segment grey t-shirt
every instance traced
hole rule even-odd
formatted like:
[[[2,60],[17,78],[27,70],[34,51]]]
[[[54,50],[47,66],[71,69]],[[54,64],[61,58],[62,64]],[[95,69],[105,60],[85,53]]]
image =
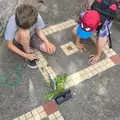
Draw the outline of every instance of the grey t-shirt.
[[[10,17],[7,24],[4,35],[6,41],[7,40],[14,40],[15,36],[16,33],[19,28],[16,23],[15,19],[15,15],[14,15]],[[41,29],[45,27],[45,24],[41,16],[39,14],[38,17],[36,24],[32,26],[32,29],[31,27],[30,32],[34,33],[35,29]]]

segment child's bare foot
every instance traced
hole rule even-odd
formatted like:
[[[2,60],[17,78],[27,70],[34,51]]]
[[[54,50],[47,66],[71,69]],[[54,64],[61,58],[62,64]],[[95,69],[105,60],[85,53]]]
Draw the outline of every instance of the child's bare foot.
[[[76,42],[76,46],[80,49],[81,52],[86,52],[87,50],[85,47],[85,45],[80,43]]]

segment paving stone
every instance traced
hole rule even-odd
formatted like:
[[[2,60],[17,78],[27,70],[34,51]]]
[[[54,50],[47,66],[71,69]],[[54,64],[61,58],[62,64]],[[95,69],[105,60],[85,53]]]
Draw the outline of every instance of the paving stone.
[[[57,117],[53,114],[52,114],[47,117],[51,120],[55,120],[56,118]]]
[[[47,117],[47,113],[45,112],[44,112],[40,113],[41,120],[42,119]]]
[[[73,42],[70,42],[66,44],[61,46],[61,48],[66,55],[68,56],[73,54],[79,51],[79,50],[75,45]]]
[[[51,101],[47,103],[48,104],[43,105],[44,109],[47,114],[48,115],[49,115],[57,111],[57,104],[55,104],[55,103]]]
[[[18,118],[21,120],[26,120],[26,119],[25,115],[23,115]],[[30,117],[31,117],[31,116],[30,115]]]
[[[37,115],[33,117],[35,118],[33,119],[37,120],[41,120],[41,118],[39,114],[35,114]]]
[[[58,111],[53,114],[57,117],[61,116],[61,113]]]
[[[120,56],[119,55],[115,55],[109,58],[116,64],[120,64]]]
[[[41,107],[36,108],[36,111],[40,113],[44,112],[44,110],[43,106],[39,106]]]
[[[15,120],[21,120],[18,118],[14,118],[16,119],[12,119]]]
[[[28,119],[32,117],[33,116],[31,112],[29,112],[25,114],[25,117]]]
[[[37,109],[33,109],[32,112],[33,116],[36,116],[38,114]]]
[[[35,118],[33,117],[29,119],[25,119],[28,120],[35,120]],[[39,120],[39,119],[38,118],[38,120]]]
[[[41,119],[43,120],[49,120],[49,118],[47,117],[45,118]]]
[[[61,116],[56,119],[58,120],[63,120],[65,119]]]

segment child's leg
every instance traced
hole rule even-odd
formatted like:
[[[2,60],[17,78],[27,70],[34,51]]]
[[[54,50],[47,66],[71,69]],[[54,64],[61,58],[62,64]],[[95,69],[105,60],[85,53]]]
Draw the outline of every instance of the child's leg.
[[[73,28],[72,33],[75,37],[76,35],[77,26]]]
[[[23,46],[24,50],[26,53],[30,53],[31,52],[30,45],[30,34],[28,30],[24,30],[20,29],[16,32],[16,35],[15,40],[20,44]]]
[[[80,43],[80,39],[77,35],[77,31],[76,33],[77,29],[77,26],[73,28],[72,33],[75,37],[75,43],[78,48],[83,52],[84,51],[86,51],[85,45],[82,43]]]
[[[45,44],[35,33],[31,38],[31,44],[30,42],[31,47],[37,49],[46,53],[47,53],[47,49]]]

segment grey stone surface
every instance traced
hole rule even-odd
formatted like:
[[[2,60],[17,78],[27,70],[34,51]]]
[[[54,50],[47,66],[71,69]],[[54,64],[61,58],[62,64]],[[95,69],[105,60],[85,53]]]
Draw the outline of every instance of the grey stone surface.
[[[24,68],[23,72],[22,70],[23,75],[23,79],[20,83],[15,86],[12,87],[0,86],[0,114],[1,112],[3,119],[1,120],[12,120],[12,118],[13,118],[27,112],[32,110],[32,109],[45,103],[44,98],[44,94],[47,90],[48,89],[44,88],[44,80],[40,74],[40,72],[36,70],[31,70],[27,68]],[[12,72],[13,74],[13,69]]]
[[[65,45],[67,43],[71,41],[74,42],[74,38],[75,39],[71,33],[72,29],[71,27],[70,29],[64,30],[61,32],[56,33],[51,35],[48,37],[50,41],[51,40],[57,47],[58,45],[57,50],[55,56],[46,56],[46,60],[47,59],[50,66],[52,66],[53,70],[58,74],[60,74],[65,73],[69,75],[76,72],[81,70],[87,67],[88,67],[88,56],[91,54],[95,53],[95,46],[91,39],[82,41],[85,45],[87,49],[87,51],[82,53],[82,52],[79,51],[69,56],[66,56],[62,49],[60,47],[61,45]]]
[[[120,22],[116,21],[114,21],[112,29],[112,39],[113,49],[118,53],[120,53],[119,45],[120,43],[120,33],[119,35],[120,29]]]
[[[120,113],[119,115],[120,107],[120,103],[119,105],[120,99],[120,92],[119,94],[120,88],[120,80],[119,82],[120,73],[119,75],[120,66],[116,66],[112,68],[103,73],[99,74],[94,77],[83,82],[71,89],[72,91],[73,97],[74,98],[66,102],[60,106],[60,110],[62,113],[65,119],[66,120],[119,120],[120,118]]]
[[[99,75],[98,75],[91,79],[83,82],[74,88],[72,88],[73,95],[73,99],[64,103],[64,104],[60,106],[60,110],[65,118],[65,120],[116,120],[120,119],[119,110],[120,112],[120,93],[119,95],[120,87],[120,82],[119,77],[120,66],[117,66]],[[22,58],[18,56],[6,49],[4,41],[0,45],[0,75],[6,73],[9,78],[8,82],[13,82],[15,79],[15,72],[16,64],[21,65],[23,69],[22,74],[23,79],[20,83],[13,87],[6,87],[0,85],[0,120],[11,120],[15,117],[27,112],[40,105],[46,102],[43,97],[44,93],[48,90],[43,86],[44,80],[39,70],[31,70],[25,66],[24,67],[25,62]],[[44,20],[47,25],[51,25],[68,20],[69,19],[74,18],[76,19],[80,12],[81,8],[85,7],[86,1],[78,0],[71,1],[69,0],[45,0],[43,4],[36,0],[24,0],[20,1],[10,0],[0,0],[0,15],[2,20],[7,22],[7,18],[14,13],[15,7],[21,3],[29,3],[35,5],[39,11]],[[67,63],[68,58],[63,55],[62,51],[58,48],[57,54],[58,58],[48,56],[49,63],[55,68],[58,73],[64,70],[64,72],[71,73],[68,69]],[[62,44],[70,40],[74,40],[70,34],[69,30],[65,31],[51,35],[48,38],[57,44]],[[120,29],[119,27],[119,23],[115,22],[113,26],[112,33],[113,43],[113,47],[118,53],[120,50],[120,44],[119,40],[120,36],[119,33]],[[82,54],[75,54],[69,57],[73,60],[75,56],[81,69],[86,67],[88,58],[88,54],[94,50],[92,48],[88,53]],[[56,64],[51,63],[59,58],[59,51],[64,58],[62,58],[65,63],[66,69],[61,68],[65,66],[58,60],[60,67]],[[78,65],[74,70],[73,72],[78,70]],[[55,40],[61,40],[60,41]],[[54,59],[55,58],[55,60],[51,60]]]

